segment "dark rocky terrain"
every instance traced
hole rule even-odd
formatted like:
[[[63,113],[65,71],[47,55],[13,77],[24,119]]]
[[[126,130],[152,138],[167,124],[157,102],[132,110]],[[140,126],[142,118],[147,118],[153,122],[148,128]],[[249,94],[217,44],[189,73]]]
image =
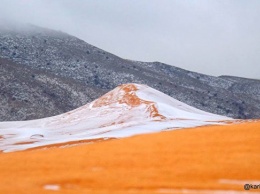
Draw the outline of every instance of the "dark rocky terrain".
[[[194,107],[210,112],[235,118],[260,118],[260,80],[249,79],[229,76],[225,76],[215,77],[192,72],[172,66],[158,62],[140,62],[123,59],[105,51],[95,47],[77,38],[64,33],[29,25],[24,25],[16,26],[0,24],[0,121],[15,120],[25,120],[46,117],[56,115],[71,110],[87,103],[100,96],[119,85],[125,83],[140,83],[148,85]]]

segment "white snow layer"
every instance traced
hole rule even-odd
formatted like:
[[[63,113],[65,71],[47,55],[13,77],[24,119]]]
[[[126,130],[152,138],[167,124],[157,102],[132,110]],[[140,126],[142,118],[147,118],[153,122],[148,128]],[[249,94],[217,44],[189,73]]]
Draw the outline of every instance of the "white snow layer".
[[[96,100],[77,109],[60,115],[42,119],[26,121],[0,122],[0,149],[4,152],[10,152],[54,144],[63,143],[81,140],[89,140],[103,138],[117,138],[126,137],[139,134],[157,132],[165,130],[169,130],[183,128],[187,128],[208,125],[224,124],[228,120],[233,120],[230,118],[217,115],[202,111],[188,105],[172,98],[156,90],[144,85],[134,84],[127,84],[120,86]],[[142,103],[131,104],[134,97]],[[158,111],[156,115],[152,116],[154,106]]]

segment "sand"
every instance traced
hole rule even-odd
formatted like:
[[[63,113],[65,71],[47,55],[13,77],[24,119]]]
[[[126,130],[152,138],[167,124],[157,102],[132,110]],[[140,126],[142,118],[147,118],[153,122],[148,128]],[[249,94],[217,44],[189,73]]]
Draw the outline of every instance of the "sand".
[[[260,121],[222,126],[212,126],[163,132],[136,136],[122,139],[117,139],[89,144],[83,144],[60,148],[56,147],[0,154],[0,193],[6,193],[10,194],[17,193],[39,194],[46,193],[64,193],[68,194],[81,193],[176,193],[223,193],[230,192],[239,193],[244,191],[244,183],[260,184]],[[248,193],[254,192],[251,189]],[[260,189],[254,191],[260,192]]]

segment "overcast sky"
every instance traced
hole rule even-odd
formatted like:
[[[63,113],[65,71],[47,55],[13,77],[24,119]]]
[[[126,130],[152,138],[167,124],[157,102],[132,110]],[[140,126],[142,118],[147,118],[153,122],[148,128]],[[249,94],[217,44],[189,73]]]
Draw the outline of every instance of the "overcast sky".
[[[124,58],[142,61],[158,61],[183,68],[189,70],[212,75],[233,75],[260,79],[260,0],[140,0],[0,0],[0,18],[16,20],[63,31],[78,37],[93,45]]]

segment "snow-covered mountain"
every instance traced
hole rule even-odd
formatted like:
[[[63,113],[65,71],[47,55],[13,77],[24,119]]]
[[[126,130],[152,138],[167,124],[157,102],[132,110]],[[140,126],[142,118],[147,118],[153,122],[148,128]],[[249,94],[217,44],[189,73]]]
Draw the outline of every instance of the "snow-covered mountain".
[[[83,140],[87,140],[105,138],[117,138],[130,136],[138,134],[154,132],[165,130],[192,127],[207,125],[224,123],[224,121],[231,120],[230,118],[213,114],[196,109],[154,89],[144,85],[134,84],[125,84],[118,87],[92,102],[74,110],[57,116],[42,119],[26,121],[8,122],[0,122],[0,149],[5,152],[21,150],[54,144],[73,142]]]
[[[0,121],[11,121],[37,119],[56,115],[67,112],[90,102],[111,90],[119,85],[127,83],[134,83],[145,84],[187,104],[205,111],[236,118],[259,118],[260,112],[260,81],[256,80],[228,77],[217,77],[200,74],[158,62],[141,62],[123,59],[89,44],[73,36],[60,32],[31,25],[13,24],[8,22],[0,25]]]

